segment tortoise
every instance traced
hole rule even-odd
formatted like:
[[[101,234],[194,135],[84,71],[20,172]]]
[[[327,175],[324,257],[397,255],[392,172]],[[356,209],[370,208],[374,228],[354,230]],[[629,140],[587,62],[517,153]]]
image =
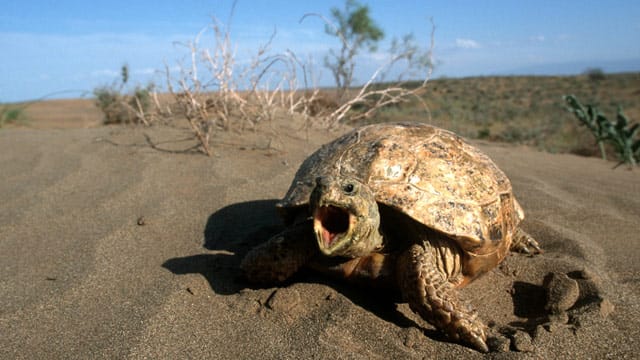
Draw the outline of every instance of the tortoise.
[[[513,195],[510,181],[490,158],[451,132],[422,123],[372,124],[358,128],[321,147],[302,163],[286,195],[276,206],[287,225],[285,230],[248,252],[242,261],[241,268],[249,281],[265,285],[283,283],[304,266],[351,280],[398,289],[412,310],[452,339],[484,352],[488,351],[486,328],[472,308],[458,298],[457,290],[498,265],[510,251],[541,252],[538,243],[518,226],[524,215],[521,207]]]

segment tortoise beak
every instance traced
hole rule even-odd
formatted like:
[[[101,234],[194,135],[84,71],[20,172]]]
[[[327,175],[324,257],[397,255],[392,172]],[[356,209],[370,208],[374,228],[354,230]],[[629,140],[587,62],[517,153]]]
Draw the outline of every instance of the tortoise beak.
[[[320,246],[323,251],[326,249],[331,249],[335,245],[336,241],[343,237],[350,230],[351,215],[346,209],[331,205],[319,206],[314,213],[314,230]]]

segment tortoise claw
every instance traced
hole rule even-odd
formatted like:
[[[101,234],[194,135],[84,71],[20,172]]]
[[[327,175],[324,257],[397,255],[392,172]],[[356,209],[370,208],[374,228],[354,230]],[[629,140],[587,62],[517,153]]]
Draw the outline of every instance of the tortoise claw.
[[[485,353],[489,352],[489,349],[483,337],[477,335],[472,333],[469,338],[467,340],[472,347],[481,352]]]
[[[456,321],[458,327],[457,332],[458,335],[453,337],[459,337],[461,341],[465,343],[470,347],[482,352],[489,352],[489,348],[486,341],[485,325],[477,318],[477,314],[473,311],[468,318]]]
[[[532,247],[535,251],[536,254],[539,254],[543,252],[543,251],[537,242],[537,241],[532,238],[529,238],[527,242],[528,246]]]
[[[511,249],[512,251],[524,253],[528,255],[539,254],[543,252],[538,242],[530,235],[523,230],[519,228],[516,232],[513,237],[513,241],[511,245]]]

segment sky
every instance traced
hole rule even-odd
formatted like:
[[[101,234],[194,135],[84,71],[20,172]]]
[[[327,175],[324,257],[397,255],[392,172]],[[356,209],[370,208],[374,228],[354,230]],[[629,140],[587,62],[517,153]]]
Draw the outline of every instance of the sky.
[[[238,0],[231,19],[232,0],[155,0],[134,1],[11,0],[3,3],[0,21],[0,103],[37,99],[43,97],[89,97],[95,87],[111,84],[118,78],[121,66],[126,63],[130,70],[130,83],[144,85],[152,81],[161,88],[167,79],[162,73],[166,66],[174,72],[190,58],[188,49],[180,45],[194,41],[200,31],[205,31],[197,44],[200,49],[214,49],[215,43],[210,26],[214,17],[229,28],[238,67],[246,66],[276,30],[269,50],[275,55],[290,50],[300,59],[313,63],[314,82],[322,86],[331,85],[331,73],[321,65],[328,49],[340,47],[338,41],[324,32],[324,24],[320,17],[300,18],[307,13],[317,13],[329,17],[331,7],[343,8],[344,1]],[[427,49],[430,43],[431,19],[435,25],[433,60],[435,64],[433,78],[499,75],[548,75],[579,74],[590,68],[599,68],[607,72],[640,71],[640,0],[545,0],[529,1],[507,0],[387,0],[381,1],[360,1],[369,6],[371,17],[385,33],[377,53],[361,53],[355,75],[356,82],[364,82],[385,61],[383,50],[388,48],[391,39],[413,33],[417,43]]]

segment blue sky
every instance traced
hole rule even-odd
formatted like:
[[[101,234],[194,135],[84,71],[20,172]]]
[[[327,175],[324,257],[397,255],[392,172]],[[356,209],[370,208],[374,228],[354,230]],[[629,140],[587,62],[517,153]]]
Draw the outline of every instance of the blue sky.
[[[372,16],[386,34],[382,50],[390,39],[411,32],[424,47],[429,45],[430,17],[436,25],[434,58],[437,64],[433,77],[450,77],[521,74],[577,74],[590,67],[599,67],[608,72],[640,71],[640,0],[557,0],[553,1],[481,0],[463,0],[414,1],[394,0],[390,1],[361,1],[369,4]],[[131,71],[131,82],[144,84],[150,81],[162,84],[163,78],[158,72],[167,64],[173,67],[188,54],[175,42],[187,42],[209,24],[212,16],[227,24],[232,1],[163,0],[147,1],[21,1],[3,3],[0,21],[0,103],[38,98],[52,92],[67,91],[55,97],[78,97],[100,85],[111,83],[116,78],[121,65],[127,62]],[[309,11],[328,15],[331,7],[342,7],[343,1],[323,1],[239,0],[231,24],[231,34],[237,47],[236,56],[239,63],[246,62],[269,37],[274,28],[278,30],[271,49],[275,53],[290,49],[300,57],[314,59],[320,84],[330,84],[330,73],[322,67],[322,58],[329,48],[338,46],[336,40],[324,34],[324,24],[317,18],[308,18],[299,24],[300,17]],[[377,62],[375,54],[362,57],[356,78],[365,81]],[[211,39],[202,38],[201,48],[211,47]]]

